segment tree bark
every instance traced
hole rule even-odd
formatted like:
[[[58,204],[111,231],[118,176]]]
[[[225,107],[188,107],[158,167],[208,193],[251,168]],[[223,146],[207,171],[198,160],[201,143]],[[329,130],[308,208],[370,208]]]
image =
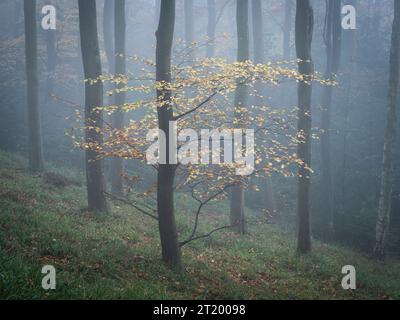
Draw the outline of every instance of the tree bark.
[[[400,1],[394,1],[394,18],[392,30],[392,35],[390,55],[390,68],[389,83],[388,104],[387,119],[384,144],[383,155],[382,176],[381,180],[380,195],[378,211],[378,218],[376,226],[376,239],[374,251],[374,256],[379,259],[383,260],[386,254],[385,249],[386,239],[390,224],[390,218],[393,182],[393,149],[395,144],[396,130],[396,110],[398,93],[399,79],[400,47]]]
[[[159,220],[159,228],[162,252],[162,257],[165,263],[169,265],[178,271],[182,271],[181,253],[178,240],[178,236],[175,219],[174,200],[174,183],[176,164],[160,164],[158,168],[157,195],[157,205]],[[171,60],[175,21],[175,0],[161,0],[161,11],[159,25],[156,34],[157,39],[156,52],[156,74],[157,82],[162,83],[171,83]],[[160,104],[165,103],[167,104],[158,108],[158,115],[159,129],[163,130],[167,137],[169,137],[169,124],[173,119],[173,107],[170,103],[171,95],[171,91],[167,88],[162,88],[157,91],[157,97]],[[169,144],[172,142],[167,139],[167,150],[166,159],[169,159]]]
[[[36,5],[36,0],[24,0],[25,41],[26,66],[27,84],[27,96],[28,116],[29,138],[29,159],[30,169],[34,172],[40,172],[44,170],[44,165],[42,141],[41,126],[39,105],[38,96],[38,90],[39,86],[38,79],[38,64],[37,60],[38,56],[37,41],[37,28]]]
[[[321,138],[322,184],[321,193],[322,191],[322,200],[325,209],[324,214],[324,219],[323,232],[325,240],[333,240],[335,232],[334,222],[335,224],[334,203],[331,156],[331,108],[333,92],[333,87],[329,85],[323,88],[321,107],[322,112],[321,117],[321,127],[322,131]],[[326,64],[325,79],[332,81],[336,80],[340,62],[341,42],[341,0],[327,0],[326,22],[324,36],[326,47],[327,59]]]
[[[207,0],[208,19],[207,26],[207,35],[208,39],[207,48],[207,58],[211,58],[215,56],[215,48],[216,26],[216,5],[215,0]]]
[[[115,73],[118,75],[126,75],[126,28],[125,5],[125,0],[114,0],[115,2],[115,55]],[[123,195],[123,160],[120,158],[113,158],[111,161],[110,171],[111,177],[111,190],[113,194],[119,195]],[[124,124],[124,115],[122,110],[118,110],[112,114],[112,124],[114,129],[122,129]],[[115,95],[115,106],[122,106],[125,102],[125,92],[117,92]],[[122,89],[125,84],[117,84],[115,89]]]
[[[295,38],[296,46],[296,53],[299,61],[298,66],[299,71],[304,77],[304,81],[300,81],[298,85],[298,134],[301,141],[298,145],[298,156],[302,163],[299,167],[298,172],[298,205],[297,209],[298,215],[298,252],[304,254],[311,252],[311,236],[310,213],[310,191],[311,173],[309,169],[311,165],[311,124],[312,120],[311,109],[312,85],[312,77],[314,70],[311,54],[311,47],[314,21],[313,10],[309,0],[296,0]]]
[[[248,61],[250,59],[249,48],[249,0],[237,0],[236,17],[237,15],[237,26],[238,44],[237,61],[240,62]],[[241,234],[245,233],[246,229],[244,205],[244,187],[243,183],[239,182],[232,187],[230,211],[230,221],[236,231]],[[245,123],[241,109],[247,106],[248,102],[248,89],[246,85],[242,83],[244,79],[239,79],[237,88],[235,94],[235,99],[234,104],[235,112],[234,116],[235,120],[235,126],[242,128]]]
[[[96,0],[79,0],[79,23],[82,55],[85,79],[97,79],[101,74],[101,64],[97,29]],[[85,151],[86,159],[86,172],[88,200],[88,209],[99,213],[108,211],[105,195],[105,184],[103,170],[103,160],[99,159],[96,151],[90,148]],[[96,111],[96,108],[103,105],[103,86],[101,81],[97,81],[93,84],[85,82],[85,138],[86,144],[102,144],[102,135],[92,128],[95,127],[102,128],[102,111]]]

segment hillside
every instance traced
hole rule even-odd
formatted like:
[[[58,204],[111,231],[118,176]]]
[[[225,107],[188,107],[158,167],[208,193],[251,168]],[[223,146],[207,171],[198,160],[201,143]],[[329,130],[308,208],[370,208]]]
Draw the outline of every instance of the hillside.
[[[321,244],[315,241],[313,254],[302,258],[295,254],[295,240],[293,235],[284,232],[276,226],[264,224],[250,224],[248,236],[240,237],[228,231],[221,231],[204,240],[191,243],[183,248],[183,258],[186,268],[185,275],[176,275],[161,263],[157,225],[155,221],[137,212],[130,207],[114,203],[111,216],[95,217],[85,211],[85,191],[82,174],[68,170],[48,170],[53,173],[40,176],[30,174],[27,170],[26,159],[1,151],[0,156],[0,299],[9,299],[214,299],[400,299],[400,263],[395,261],[386,265],[376,263],[364,256],[345,248]],[[201,230],[205,232],[223,223],[226,208],[212,204],[201,218]],[[45,292],[41,287],[41,269],[43,265],[55,265],[57,272],[57,290]],[[344,265],[355,265],[357,272],[357,291],[346,291],[341,288],[341,270]],[[189,203],[178,214],[178,223],[182,237],[189,232],[190,221],[194,214]]]

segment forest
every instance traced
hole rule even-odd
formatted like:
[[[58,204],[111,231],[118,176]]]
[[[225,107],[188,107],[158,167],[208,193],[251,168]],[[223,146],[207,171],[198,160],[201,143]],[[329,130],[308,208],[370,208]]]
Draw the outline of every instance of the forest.
[[[0,300],[400,300],[400,127],[398,119],[400,71],[400,0],[1,0],[0,11]],[[218,314],[241,314],[245,308],[235,306],[219,309]],[[161,309],[160,315],[179,309]]]

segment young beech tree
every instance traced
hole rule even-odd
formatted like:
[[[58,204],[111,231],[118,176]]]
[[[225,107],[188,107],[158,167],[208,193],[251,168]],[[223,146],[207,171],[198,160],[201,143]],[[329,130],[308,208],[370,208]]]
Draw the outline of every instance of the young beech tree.
[[[398,96],[400,52],[400,1],[394,1],[394,18],[392,30],[392,34],[390,56],[390,65],[389,84],[388,103],[387,118],[383,154],[383,161],[378,214],[378,220],[376,226],[376,238],[374,254],[377,259],[385,259],[385,243],[389,227],[392,196],[393,172],[393,150],[395,142],[396,132],[396,111]]]
[[[322,200],[324,204],[324,220],[323,233],[326,240],[332,240],[335,234],[334,225],[334,201],[332,175],[331,152],[331,109],[333,90],[333,86],[324,86],[323,91],[321,105],[321,131],[321,149],[322,171]],[[340,60],[342,27],[341,26],[341,0],[328,0],[326,3],[326,14],[324,32],[324,38],[327,56],[326,65],[325,78],[332,82],[336,79],[339,68]]]
[[[312,120],[311,115],[312,81],[314,70],[311,54],[311,48],[314,20],[313,10],[309,0],[296,0],[295,38],[299,72],[302,76],[302,80],[298,84],[298,156],[301,162],[298,171],[298,251],[303,254],[311,251],[311,235],[310,210],[311,155],[311,124]]]
[[[41,127],[40,114],[38,96],[38,90],[39,86],[38,77],[38,68],[37,61],[38,57],[37,42],[37,28],[36,5],[36,0],[24,0],[25,39],[26,68],[27,82],[27,96],[28,116],[29,138],[29,159],[30,169],[35,172],[41,172],[44,168]]]
[[[157,39],[156,52],[156,81],[161,84],[157,89],[158,111],[158,126],[168,137],[170,128],[170,121],[174,121],[173,106],[171,102],[172,93],[168,85],[171,81],[171,59],[174,34],[175,20],[175,0],[162,0],[161,5],[161,11],[159,25],[156,34]],[[182,270],[181,253],[178,240],[178,236],[175,219],[174,200],[174,184],[176,165],[172,164],[162,164],[158,167],[157,188],[157,208],[159,223],[159,228],[163,260],[168,264],[179,270]],[[169,159],[169,144],[172,142],[168,140],[166,150],[166,158]]]
[[[102,111],[95,108],[103,105],[103,85],[101,81],[95,80],[102,74],[101,66],[98,37],[97,29],[96,0],[79,0],[79,22],[81,45],[84,74],[86,80],[85,87],[85,120],[86,164],[87,191],[88,195],[88,209],[98,212],[107,212],[107,206],[105,194],[105,184],[103,170],[103,160],[98,158],[98,154],[96,150],[89,147],[92,144],[102,144],[102,136],[99,131],[103,125]]]
[[[84,141],[77,141],[78,145],[94,150],[101,158],[116,157],[139,160],[157,171],[157,178],[154,185],[148,185],[138,177],[133,178],[135,185],[123,198],[108,194],[111,199],[131,204],[139,212],[157,221],[159,227],[163,260],[178,270],[182,270],[181,247],[195,240],[207,237],[217,231],[237,227],[236,222],[230,223],[228,216],[217,218],[215,228],[206,234],[201,234],[198,229],[201,212],[211,201],[224,199],[232,186],[240,185],[246,187],[249,175],[265,178],[275,172],[293,177],[292,164],[300,164],[295,152],[297,144],[297,132],[295,126],[297,110],[275,109],[264,104],[249,108],[243,104],[234,103],[234,93],[244,86],[255,89],[255,83],[260,82],[276,86],[283,79],[298,81],[304,79],[297,71],[269,63],[255,64],[248,60],[240,62],[229,63],[222,59],[206,59],[189,64],[182,62],[187,52],[172,55],[175,11],[175,1],[162,0],[159,27],[157,34],[156,63],[137,57],[127,57],[127,61],[140,64],[141,73],[130,78],[126,75],[102,76],[92,80],[109,81],[125,85],[118,88],[119,92],[136,92],[142,99],[116,106],[99,107],[98,109],[111,114],[117,111],[141,111],[122,128],[114,128],[110,123],[96,129],[104,138],[90,145]],[[194,212],[194,226],[188,235],[178,235],[175,219],[174,195],[177,190],[184,195],[190,195],[198,205]],[[252,154],[252,136],[258,136],[258,144]],[[241,126],[241,119],[247,119]]]

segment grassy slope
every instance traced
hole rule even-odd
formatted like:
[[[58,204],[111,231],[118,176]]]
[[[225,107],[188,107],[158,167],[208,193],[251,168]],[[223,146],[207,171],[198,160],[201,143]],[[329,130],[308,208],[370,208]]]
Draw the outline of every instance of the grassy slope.
[[[306,257],[295,256],[294,235],[285,233],[277,227],[260,224],[251,226],[249,235],[239,237],[227,231],[220,232],[209,239],[189,244],[182,252],[187,271],[184,275],[176,275],[160,262],[157,226],[154,221],[137,213],[128,207],[114,205],[112,215],[101,218],[95,218],[84,212],[85,192],[82,186],[55,187],[49,184],[45,178],[28,174],[25,160],[3,152],[0,156],[0,299],[120,299],[193,299],[341,299],[400,298],[400,263],[392,262],[384,266],[371,261],[357,253],[347,249],[315,243],[313,254]],[[47,264],[55,265],[57,272],[57,290],[48,293],[41,289],[41,267]],[[358,290],[350,292],[341,289],[341,267],[350,264],[357,268]],[[212,205],[202,218],[201,231],[206,231],[223,223],[221,206]],[[181,233],[188,234],[188,214],[179,213],[178,218]],[[57,170],[72,181],[80,181],[78,173]],[[183,207],[182,211],[192,210],[189,202]]]

